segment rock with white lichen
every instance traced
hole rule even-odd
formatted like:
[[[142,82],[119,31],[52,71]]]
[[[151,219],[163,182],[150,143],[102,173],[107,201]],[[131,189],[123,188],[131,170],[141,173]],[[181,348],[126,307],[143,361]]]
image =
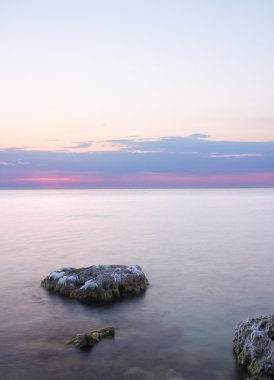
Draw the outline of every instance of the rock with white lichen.
[[[94,265],[89,267],[77,269],[73,268],[65,268],[52,272],[41,282],[41,286],[47,289],[68,297],[73,298],[86,303],[110,303],[122,298],[133,296],[145,291],[149,283],[142,269],[137,265]]]
[[[269,316],[263,316],[242,321],[238,324],[233,341],[235,354],[239,363],[249,371],[252,379],[256,380],[267,379],[274,379],[274,315]]]
[[[108,337],[114,337],[115,331],[113,327],[105,327],[107,328],[102,328],[98,330],[91,331],[90,333],[86,333],[78,334],[70,338],[66,343],[68,345],[72,345],[80,349],[89,349],[91,348],[102,340],[103,338]]]

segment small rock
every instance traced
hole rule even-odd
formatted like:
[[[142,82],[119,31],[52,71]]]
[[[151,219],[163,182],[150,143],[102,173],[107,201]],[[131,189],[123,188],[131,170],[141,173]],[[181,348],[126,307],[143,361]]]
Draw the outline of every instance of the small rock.
[[[115,329],[112,327],[107,327],[97,330],[95,330],[89,333],[78,334],[70,338],[66,343],[68,345],[73,345],[77,348],[82,349],[89,349],[91,348],[101,340],[105,337],[109,336],[113,337],[115,333]]]

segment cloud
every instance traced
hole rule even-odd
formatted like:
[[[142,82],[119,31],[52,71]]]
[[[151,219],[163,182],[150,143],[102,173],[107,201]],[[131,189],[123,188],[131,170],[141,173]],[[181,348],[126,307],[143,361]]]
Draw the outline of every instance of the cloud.
[[[15,164],[13,162],[1,161],[0,162],[0,166],[12,166]]]
[[[121,187],[140,186],[144,187],[165,186],[195,186],[218,186],[222,183],[228,186],[237,183],[242,186],[246,184],[260,186],[274,186],[274,142],[239,142],[213,141],[206,139],[195,139],[188,137],[167,136],[159,139],[119,139],[107,140],[107,144],[118,144],[120,148],[115,151],[81,151],[79,145],[86,147],[91,141],[79,142],[75,151],[47,151],[16,149],[0,149],[0,162],[13,164],[0,164],[0,187],[17,187],[46,186],[47,181],[52,186],[83,187],[95,186],[108,187]]]
[[[192,134],[188,137],[190,138],[195,139],[204,139],[212,137],[209,135],[198,133],[194,134]]]
[[[65,148],[70,149],[80,149],[89,148],[91,147],[93,142],[91,141],[84,141],[80,142],[73,142],[73,144],[77,144],[72,146],[67,147]]]
[[[192,138],[192,135],[187,137],[173,136],[167,136],[163,138],[153,139],[116,139],[108,140],[108,142],[114,145],[116,144],[120,146],[121,151],[150,151],[172,153],[192,153],[190,154],[196,153],[208,155],[213,154],[223,154],[227,155],[232,154],[255,154],[274,153],[274,142],[247,142],[213,141],[208,139]]]
[[[210,157],[221,158],[237,158],[254,157],[261,157],[264,155],[262,154],[256,153],[252,153],[234,154],[224,154],[214,153],[210,155]]]

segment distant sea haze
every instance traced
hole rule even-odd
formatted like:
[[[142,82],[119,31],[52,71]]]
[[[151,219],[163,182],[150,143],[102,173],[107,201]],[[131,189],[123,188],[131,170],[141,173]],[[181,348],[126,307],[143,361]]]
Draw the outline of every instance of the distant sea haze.
[[[274,187],[274,142],[236,142],[212,141],[206,135],[196,134],[188,137],[168,137],[156,139],[139,139],[107,140],[108,144],[112,144],[112,150],[93,151],[91,141],[53,151],[9,148],[0,150],[0,189],[18,188],[106,188],[173,188],[196,187]]]

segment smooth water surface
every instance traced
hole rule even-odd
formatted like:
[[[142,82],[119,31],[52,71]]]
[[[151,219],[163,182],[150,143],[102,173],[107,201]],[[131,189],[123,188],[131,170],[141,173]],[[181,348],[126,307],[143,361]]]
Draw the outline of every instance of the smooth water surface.
[[[126,380],[134,379],[167,380],[175,376],[188,380],[224,380],[245,379],[246,375],[236,365],[232,349],[232,343],[235,326],[241,319],[273,313],[274,223],[274,189],[235,190],[114,190],[0,191],[1,224],[0,254],[1,276],[0,296],[1,302],[0,325],[0,378],[7,380],[85,379]],[[41,280],[51,271],[65,266],[82,267],[94,264],[136,264],[142,267],[151,283],[145,295],[108,306],[87,306],[51,293],[40,287]],[[110,325],[116,328],[115,340],[105,339],[90,352],[82,352],[64,345],[67,338],[77,333],[84,332]]]

